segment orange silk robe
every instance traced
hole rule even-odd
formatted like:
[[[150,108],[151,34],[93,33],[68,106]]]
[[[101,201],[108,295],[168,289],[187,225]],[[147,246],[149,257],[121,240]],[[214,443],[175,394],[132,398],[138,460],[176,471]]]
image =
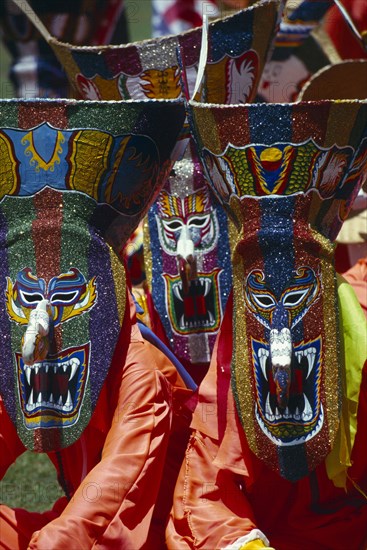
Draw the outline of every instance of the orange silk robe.
[[[367,546],[367,362],[358,365],[355,372],[360,380],[359,390],[352,400],[344,396],[349,408],[357,415],[357,430],[351,457],[351,465],[348,469],[346,488],[337,488],[328,477],[325,463],[321,463],[311,474],[296,482],[290,482],[269,469],[250,449],[238,417],[230,382],[230,375],[225,366],[230,364],[232,334],[230,317],[226,315],[221,329],[225,344],[221,352],[216,347],[208,373],[199,389],[199,395],[196,399],[192,427],[193,431],[177,483],[166,538],[169,550],[187,550],[191,549],[220,550],[259,529],[274,550],[366,550]],[[366,341],[365,326],[360,329],[362,314],[359,310],[358,323],[351,314],[352,323],[348,330],[355,338],[346,349],[346,353],[353,353],[354,346],[363,346],[366,358]],[[348,294],[346,307],[359,307],[355,298]],[[255,547],[250,543],[240,543],[232,547],[238,550]],[[350,287],[344,283],[348,293],[352,292]],[[261,543],[261,547],[267,547],[267,543]]]
[[[143,339],[137,326],[133,323],[130,343],[124,344],[122,327],[120,346],[128,345],[125,363],[118,388],[113,376],[108,375],[92,418],[77,442],[59,453],[49,454],[68,489],[71,499],[64,497],[58,500],[51,511],[36,513],[0,505],[0,549],[67,550],[95,548],[102,549],[115,549],[119,548],[135,550],[149,546],[149,530],[160,485],[172,423],[174,405],[188,394],[174,367],[162,353]],[[25,449],[0,399],[0,476],[3,477],[7,469]]]

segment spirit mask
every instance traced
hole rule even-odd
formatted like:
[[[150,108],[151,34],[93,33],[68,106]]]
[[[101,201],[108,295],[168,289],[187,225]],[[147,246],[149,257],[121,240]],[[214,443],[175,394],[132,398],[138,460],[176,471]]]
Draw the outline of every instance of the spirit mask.
[[[109,370],[124,316],[126,295],[124,271],[118,260],[118,253],[147,210],[162,186],[173,163],[171,154],[185,117],[183,104],[175,102],[82,102],[57,100],[19,101],[1,101],[0,130],[1,178],[0,195],[0,294],[3,305],[0,310],[0,329],[1,363],[0,392],[6,408],[25,446],[36,451],[49,451],[68,446],[76,440],[88,423]]]
[[[155,309],[158,313],[166,338],[175,354],[192,373],[198,382],[209,363],[231,285],[230,230],[225,213],[208,188],[190,139],[183,158],[176,163],[173,171],[157,201],[149,212],[144,241],[147,279]],[[249,101],[254,97],[266,50],[265,43],[270,41],[275,31],[277,5],[259,2],[254,6],[231,17],[213,22],[208,28],[208,61],[200,93],[207,101],[219,101],[224,103]],[[160,46],[160,57],[152,57],[150,62],[169,67],[170,57],[167,53],[167,45],[175,43],[180,52],[180,62],[176,56],[175,64],[183,67],[180,83],[184,94],[192,93],[198,64],[202,29],[196,29],[177,36],[163,38],[156,42],[142,43],[138,48],[142,62],[146,59],[143,53],[145,48],[150,49]],[[260,19],[263,32],[260,37],[257,30]],[[184,134],[183,144],[188,143]]]
[[[183,158],[175,164],[174,169],[155,203],[149,211],[145,234],[145,255],[147,270],[147,277],[155,307],[158,312],[171,347],[178,359],[188,365],[208,364],[231,286],[230,235],[228,220],[223,208],[213,196],[206,184],[200,164],[190,145]]]
[[[235,221],[238,229],[237,242],[233,250],[233,350],[231,366],[231,381],[239,417],[252,451],[285,478],[295,480],[305,475],[324,459],[332,448],[339,425],[341,403],[343,358],[340,345],[335,272],[333,263],[334,241],[366,176],[367,154],[367,101],[330,101],[293,104],[262,104],[229,106],[205,105],[192,101],[189,106],[191,124],[210,185]]]

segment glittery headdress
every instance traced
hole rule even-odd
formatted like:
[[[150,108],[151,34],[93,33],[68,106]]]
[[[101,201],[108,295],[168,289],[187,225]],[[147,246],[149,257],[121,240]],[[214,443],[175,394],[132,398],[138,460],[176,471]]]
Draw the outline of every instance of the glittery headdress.
[[[109,370],[115,350],[122,355],[112,363],[117,381],[123,367],[123,352],[129,340],[129,325],[120,333],[121,324],[129,317],[124,315],[126,295],[124,272],[117,255],[159,191],[173,163],[171,156],[185,117],[183,103],[161,101],[129,102],[81,102],[62,100],[3,101],[0,110],[0,145],[1,167],[0,202],[0,293],[2,304],[0,311],[0,392],[6,408],[24,444],[30,449],[41,451],[55,450],[73,444],[88,423]]]
[[[340,419],[343,355],[340,344],[335,272],[333,264],[334,241],[367,174],[367,101],[324,101],[293,104],[261,104],[229,106],[207,105],[191,102],[189,108],[192,128],[210,184],[237,224],[238,236],[233,252],[233,349],[231,367],[231,380],[238,413],[252,451],[285,478],[295,480],[305,475],[324,459],[333,446]]]
[[[182,95],[178,57],[178,48],[182,55],[189,86],[195,83],[197,67],[199,61],[201,37],[201,27],[179,34],[129,44],[102,46],[76,46],[59,41],[52,37],[25,0],[13,0],[33,22],[55,52],[73,85],[83,98],[108,100],[150,98],[174,99]],[[225,96],[236,95],[236,102],[253,100],[262,70],[275,30],[281,0],[259,0],[255,5],[236,14],[213,22],[209,28],[209,57],[208,78],[212,82],[207,86],[210,93],[209,101],[229,103]]]

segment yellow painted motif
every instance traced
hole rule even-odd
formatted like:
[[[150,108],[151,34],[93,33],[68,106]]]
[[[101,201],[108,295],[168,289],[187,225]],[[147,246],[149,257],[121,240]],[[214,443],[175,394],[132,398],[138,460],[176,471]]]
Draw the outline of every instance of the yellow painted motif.
[[[268,147],[261,152],[260,157],[260,161],[263,162],[277,162],[281,160],[282,158],[282,151],[276,147]]]
[[[224,82],[227,83],[228,77],[226,73],[226,70],[228,58],[226,55],[223,59],[216,63],[211,63],[207,64],[205,72],[206,83],[205,87],[207,91],[208,97],[204,100],[209,103],[216,103],[220,104],[225,103],[227,91],[226,86],[222,86]]]
[[[35,169],[37,173],[41,169],[45,171],[54,171],[55,164],[60,164],[60,158],[59,156],[62,152],[62,143],[64,143],[65,139],[61,131],[58,129],[56,139],[54,146],[54,150],[52,155],[49,161],[47,161],[40,156],[36,149],[33,139],[33,132],[32,130],[23,137],[21,141],[22,145],[26,145],[28,142],[28,146],[25,150],[25,155],[31,157],[30,162],[31,165],[36,165]]]
[[[126,136],[121,142],[118,150],[115,155],[112,170],[107,182],[104,196],[107,203],[110,204],[112,203],[112,192],[118,170],[122,159],[125,154],[126,148],[130,140],[131,136]],[[125,202],[129,201],[129,197],[124,197]],[[121,199],[121,195],[120,197],[115,197],[116,199],[119,198]]]
[[[97,75],[92,79],[92,81],[98,90],[101,98],[104,100],[114,100],[116,101],[121,100],[121,95],[118,84],[118,77],[111,79],[105,79]]]
[[[0,193],[0,200],[6,195],[12,195],[16,194],[19,184],[19,177],[17,174],[17,162],[13,153],[11,142],[5,134],[0,131],[0,176],[1,180]]]
[[[178,67],[174,66],[163,70],[158,70],[152,69],[144,71],[141,75],[142,81],[147,81],[147,84],[141,83],[141,87],[147,97],[151,99],[175,99],[179,97],[181,93],[181,90]]]
[[[206,211],[210,208],[209,202],[209,198],[207,192],[205,188],[201,188],[196,192],[191,194],[185,199],[187,202],[187,213],[202,213]]]
[[[111,135],[97,130],[82,130],[77,132],[72,144],[72,151],[70,157],[71,172],[68,181],[68,187],[84,193],[90,196],[96,200],[98,199],[98,185],[102,178],[108,166],[109,153],[113,144],[113,139]]]
[[[17,293],[13,286],[11,279],[7,276],[7,287],[5,297],[6,310],[10,319],[20,325],[27,325],[29,321],[30,314],[32,310],[28,308],[20,308],[16,305]],[[29,275],[33,278],[32,274]]]
[[[251,152],[252,150],[255,165],[256,175],[261,188],[265,195],[276,194],[283,185],[286,180],[288,175],[287,170],[291,156],[293,152],[293,147],[289,146],[286,146],[283,151],[275,147],[267,148],[261,152],[260,157],[257,154],[254,148],[250,147]],[[264,163],[277,163],[278,161],[281,165],[278,177],[273,187],[270,191],[264,172]]]
[[[88,311],[93,307],[95,303],[97,298],[96,283],[95,281],[96,277],[93,277],[87,284],[85,293],[81,295],[79,301],[75,304],[71,306],[62,306],[63,311],[61,320],[60,322],[62,323],[72,318],[80,315]],[[58,315],[58,307],[54,307],[54,319],[57,319]]]

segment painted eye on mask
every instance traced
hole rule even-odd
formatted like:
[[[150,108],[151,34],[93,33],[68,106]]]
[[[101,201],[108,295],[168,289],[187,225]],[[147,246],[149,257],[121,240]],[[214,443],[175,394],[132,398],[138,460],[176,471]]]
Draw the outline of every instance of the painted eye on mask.
[[[283,305],[288,309],[295,308],[293,307],[298,307],[307,297],[310,293],[312,289],[312,288],[309,287],[302,290],[295,290],[287,292],[283,295],[282,300]]]
[[[176,232],[182,229],[183,225],[183,223],[182,221],[177,219],[172,219],[174,220],[168,220],[170,221],[163,220],[163,225],[166,231],[175,233]]]
[[[276,302],[274,298],[270,295],[268,294],[259,294],[253,293],[252,296],[254,302],[259,308],[269,310],[275,307],[276,306]]]
[[[72,291],[70,292],[59,292],[55,293],[51,296],[50,301],[52,305],[71,305],[75,303],[79,300],[80,296],[80,291]]]
[[[19,296],[21,304],[26,307],[32,307],[30,308],[36,307],[38,303],[42,301],[45,297],[40,293],[36,292],[32,293],[23,291],[19,288]]]
[[[189,227],[194,227],[201,228],[208,224],[209,220],[210,220],[209,216],[205,215],[207,216],[197,217],[199,216],[192,217],[190,218],[189,223],[188,222]]]
[[[305,265],[295,270],[293,278],[286,285],[281,293],[277,295],[266,281],[266,275],[260,270],[253,270],[248,276],[245,282],[244,289],[245,302],[248,307],[261,323],[270,328],[272,316],[275,310],[280,308],[288,311],[289,317],[289,322],[292,327],[300,321],[319,294],[320,287],[320,283],[313,270]]]

